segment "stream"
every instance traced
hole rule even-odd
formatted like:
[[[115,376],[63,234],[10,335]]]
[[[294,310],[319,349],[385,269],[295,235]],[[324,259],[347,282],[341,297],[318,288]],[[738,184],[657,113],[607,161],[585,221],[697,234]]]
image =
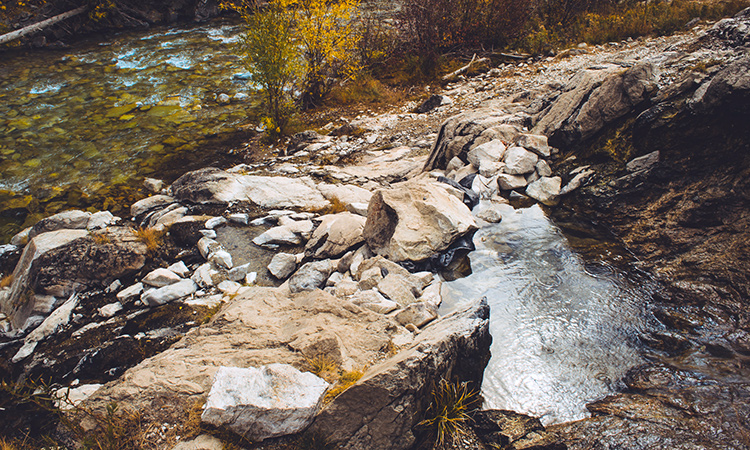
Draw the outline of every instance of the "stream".
[[[473,238],[477,249],[469,255],[473,274],[444,284],[443,313],[486,295],[490,306],[491,359],[486,369],[482,389],[486,408],[507,409],[540,417],[545,425],[587,418],[586,403],[617,391],[627,370],[643,362],[636,339],[645,326],[642,293],[608,265],[588,264],[571,248],[561,230],[536,206],[515,210],[508,206],[504,209],[502,223],[482,227]]]

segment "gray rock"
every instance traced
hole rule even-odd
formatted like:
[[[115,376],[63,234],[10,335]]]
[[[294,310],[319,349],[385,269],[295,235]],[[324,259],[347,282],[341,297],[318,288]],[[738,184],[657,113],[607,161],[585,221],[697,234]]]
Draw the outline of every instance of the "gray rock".
[[[271,228],[253,239],[253,243],[259,246],[272,249],[276,248],[280,245],[298,245],[303,242],[303,238],[300,233],[296,233],[294,230],[287,226],[279,226]]]
[[[213,264],[218,268],[229,270],[233,268],[233,263],[231,254],[227,251],[222,248],[214,252],[209,255],[208,261]]]
[[[544,177],[549,177],[552,175],[552,171],[547,161],[541,159],[537,162],[536,167],[536,171],[539,176]]]
[[[366,221],[365,217],[346,212],[345,213],[333,214],[324,216],[319,226],[316,228],[306,246],[305,255],[318,259],[331,258],[343,255],[346,251],[364,241],[362,233]]]
[[[658,150],[648,154],[635,158],[630,161],[626,164],[626,169],[632,173],[650,169],[659,162],[660,154]]]
[[[100,211],[92,214],[89,218],[86,228],[89,230],[96,230],[105,228],[110,225],[115,223],[117,219],[113,214],[108,211]]]
[[[205,263],[196,269],[191,278],[198,286],[206,288],[213,287],[225,279],[224,274],[216,269],[209,263]]]
[[[460,237],[474,232],[477,228],[470,211],[462,201],[463,193],[448,185],[422,177],[395,185],[390,189],[379,190],[373,195],[363,233],[369,248],[375,253],[386,257],[394,261],[418,261],[423,260],[444,250]]]
[[[221,426],[254,441],[297,433],[306,428],[319,410],[329,384],[322,379],[308,372],[303,373],[288,364],[270,364],[259,368],[242,368],[220,367],[216,374],[201,418],[204,422],[217,426]]]
[[[285,253],[276,253],[267,267],[269,271],[275,278],[283,280],[290,276],[296,270],[297,266],[296,256]]]
[[[505,170],[508,174],[515,175],[521,175],[533,172],[538,161],[538,156],[522,147],[510,147],[506,152],[504,160],[506,166]]]
[[[249,220],[249,215],[246,213],[233,213],[228,216],[228,220],[234,223],[240,224],[243,225],[247,225]]]
[[[590,169],[579,173],[564,186],[560,191],[560,195],[566,195],[575,190],[579,188],[583,183],[586,180],[596,172]]]
[[[433,94],[415,109],[415,112],[420,114],[428,112],[438,107],[442,104],[444,100],[444,96],[437,94]]]
[[[498,185],[501,190],[512,190],[522,188],[527,186],[527,182],[525,177],[521,175],[499,174],[497,178]]]
[[[157,268],[146,275],[142,280],[143,283],[154,287],[161,287],[176,283],[182,280],[180,276],[170,270],[163,268]]]
[[[354,304],[381,314],[387,314],[399,308],[398,303],[387,299],[375,290],[370,289],[368,290],[360,290],[353,294],[350,300]]]
[[[227,274],[228,278],[233,281],[240,282],[246,279],[247,276],[250,272],[251,267],[251,263],[247,263],[242,265],[234,267],[229,270]]]
[[[173,272],[179,276],[184,278],[188,276],[190,272],[188,268],[183,261],[179,261],[174,263],[167,267],[167,269]]]
[[[480,174],[475,176],[471,186],[471,190],[478,194],[480,198],[490,198],[498,193],[498,184],[496,178],[490,178],[483,176]]]
[[[474,216],[486,222],[493,223],[499,223],[502,219],[502,213],[500,210],[500,204],[490,201],[482,200],[474,207],[473,212]]]
[[[437,307],[430,303],[417,302],[409,305],[395,316],[396,321],[403,325],[412,324],[420,328],[438,317],[437,312]]]
[[[201,255],[202,255],[204,259],[208,259],[211,254],[220,250],[223,250],[223,248],[219,242],[211,238],[203,237],[198,241],[197,246]]]
[[[415,425],[422,419],[431,399],[431,387],[442,378],[470,382],[470,388],[478,388],[489,356],[490,339],[488,328],[489,308],[485,300],[466,309],[434,321],[422,330],[413,344],[393,357],[370,368],[361,380],[340,395],[317,416],[310,432],[326,436],[327,440],[342,450],[405,450],[413,447],[417,441],[414,435]]]
[[[121,302],[127,302],[131,299],[139,296],[143,293],[144,287],[143,283],[139,282],[133,285],[126,288],[117,293],[116,298]]]
[[[447,163],[446,168],[446,172],[449,172],[457,170],[461,168],[466,165],[459,157],[455,156]]]
[[[78,304],[78,296],[74,293],[65,303],[53,311],[39,326],[35,328],[25,337],[23,346],[18,351],[11,360],[14,364],[19,362],[32,354],[39,342],[54,334],[70,321],[72,312]]]
[[[228,104],[232,101],[229,95],[225,93],[221,93],[219,94],[218,94],[216,99],[218,104]]]
[[[506,147],[501,140],[496,139],[479,145],[468,151],[467,156],[468,161],[475,167],[479,169],[483,162],[491,162],[496,163],[502,160],[506,150]]]
[[[146,177],[143,184],[146,189],[153,193],[159,193],[163,189],[164,185],[164,181],[162,180]]]
[[[104,318],[108,318],[112,317],[124,308],[119,302],[114,302],[116,303],[111,303],[104,306],[98,309],[99,314]]]
[[[293,293],[310,290],[321,289],[325,286],[326,281],[335,268],[330,260],[324,260],[322,261],[310,262],[305,264],[295,273],[289,279],[289,290]]]
[[[221,216],[217,216],[207,220],[205,224],[205,228],[211,230],[223,226],[227,223],[227,219]]]
[[[158,208],[162,209],[176,202],[176,199],[167,195],[155,195],[141,200],[133,204],[130,209],[130,213],[132,217],[138,218],[143,215]]]
[[[516,141],[516,145],[524,148],[535,153],[541,157],[548,158],[551,153],[547,137],[543,135],[525,134],[521,134]]]
[[[68,229],[86,229],[92,213],[76,210],[71,210],[65,211],[43,219],[36,223],[31,229],[29,233],[29,238],[31,239],[40,234],[47,232]]]
[[[530,197],[546,205],[550,206],[556,204],[558,196],[560,195],[562,181],[560,177],[543,177],[527,186],[526,194]]]
[[[188,279],[184,279],[176,283],[159,288],[146,291],[141,297],[141,301],[148,306],[158,306],[190,295],[196,292],[198,287],[194,281]]]

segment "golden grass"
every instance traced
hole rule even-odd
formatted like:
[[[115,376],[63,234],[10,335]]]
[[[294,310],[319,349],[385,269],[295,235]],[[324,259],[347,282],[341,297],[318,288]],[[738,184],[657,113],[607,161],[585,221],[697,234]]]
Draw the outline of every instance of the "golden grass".
[[[306,358],[306,369],[310,372],[322,378],[331,384],[335,383],[339,376],[339,365],[331,358],[325,355],[319,355],[312,358]]]
[[[154,252],[162,245],[165,232],[154,228],[139,228],[134,231],[134,233],[137,239],[141,242],[145,243],[149,252]]]
[[[352,371],[342,371],[338,379],[332,388],[327,391],[324,402],[329,402],[360,380],[364,374],[364,370],[354,370]]]
[[[442,378],[434,388],[432,394],[432,401],[426,412],[426,418],[417,425],[425,428],[435,435],[435,446],[440,448],[448,441],[465,434],[467,424],[471,419],[469,414],[479,406],[476,392],[469,389],[467,383],[450,382]]]
[[[9,275],[3,276],[0,280],[0,288],[4,288],[9,287],[11,286],[14,280],[13,274],[7,274]]]

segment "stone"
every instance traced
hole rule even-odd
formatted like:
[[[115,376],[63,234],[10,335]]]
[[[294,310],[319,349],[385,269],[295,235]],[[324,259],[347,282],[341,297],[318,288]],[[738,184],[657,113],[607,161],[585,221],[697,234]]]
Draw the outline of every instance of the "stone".
[[[77,295],[73,294],[59,307],[52,312],[39,326],[35,328],[25,337],[23,345],[13,357],[10,361],[15,364],[31,355],[39,342],[56,333],[70,321],[71,315],[74,309],[78,306],[79,300]]]
[[[63,411],[68,411],[73,409],[96,392],[103,384],[84,384],[79,386],[62,388],[54,390],[51,394],[54,402],[55,407]]]
[[[416,424],[422,420],[432,398],[431,389],[441,378],[469,382],[469,388],[478,389],[489,355],[489,346],[491,339],[488,329],[489,308],[485,300],[432,322],[423,328],[411,345],[394,356],[371,367],[360,380],[333,400],[316,418],[309,431],[325,436],[332,445],[341,450],[406,450],[414,447],[417,442],[414,432]]]
[[[185,279],[176,283],[166,286],[144,292],[140,300],[145,304],[152,307],[161,305],[190,295],[196,292],[198,287],[194,281],[189,279]]]
[[[415,292],[416,290],[413,282],[403,275],[393,273],[389,273],[381,280],[377,283],[377,289],[388,298],[403,307],[415,302],[417,296],[422,292]]]
[[[521,175],[499,174],[497,177],[498,187],[502,190],[511,190],[523,188],[527,186],[527,182],[525,177]]]
[[[157,268],[146,275],[142,280],[143,283],[152,286],[157,287],[161,287],[176,283],[182,280],[180,276],[170,270],[163,268]]]
[[[432,306],[436,311],[441,306],[442,302],[442,294],[441,296],[442,283],[439,279],[435,279],[432,283],[423,290],[422,294],[419,299],[420,302]]]
[[[750,58],[746,55],[723,68],[707,82],[700,86],[689,102],[689,107],[694,111],[705,114],[710,114],[720,112],[728,112],[732,114],[747,115],[750,111],[748,104],[750,97]],[[750,29],[747,19],[745,19],[745,30]]]
[[[547,136],[531,134],[521,134],[516,141],[516,145],[524,148],[535,153],[540,157],[549,158],[551,154]]]
[[[159,193],[163,189],[164,185],[164,181],[162,180],[147,177],[144,180],[143,186],[149,191],[153,193]]]
[[[228,215],[228,217],[227,217],[229,221],[234,223],[243,225],[247,225],[249,221],[249,214],[245,213],[235,213]]]
[[[413,324],[417,327],[420,328],[438,317],[437,313],[437,309],[434,305],[429,303],[417,302],[409,305],[395,316],[396,321],[402,325]]]
[[[372,289],[360,290],[354,293],[351,298],[350,301],[356,305],[370,310],[380,314],[387,314],[399,308],[399,305],[395,301],[384,298],[378,291]]]
[[[99,314],[104,318],[108,318],[112,317],[124,308],[119,302],[114,302],[116,303],[111,303],[104,306],[98,309]]]
[[[164,214],[159,213],[154,215],[149,223],[149,228],[166,229],[170,227],[174,224],[182,220],[186,216],[188,211],[187,207],[180,206],[165,212]],[[156,219],[154,223],[153,219]]]
[[[558,196],[560,195],[562,181],[560,177],[543,177],[527,186],[526,194],[530,197],[548,206],[556,204]]]
[[[467,153],[467,159],[472,165],[478,169],[481,167],[482,162],[486,161],[491,162],[498,162],[502,161],[506,148],[502,141],[496,139],[489,142],[476,146]]]
[[[29,241],[29,235],[32,227],[28,227],[14,235],[11,239],[10,244],[20,247],[25,246]]]
[[[445,168],[446,173],[453,171],[455,171],[461,168],[466,165],[459,157],[455,156],[450,160],[446,166],[446,170]]]
[[[306,130],[301,132],[294,134],[290,139],[286,149],[286,155],[291,155],[299,151],[304,149],[314,143],[323,140],[325,137],[313,130]]]
[[[252,285],[256,284],[258,275],[257,272],[249,272],[245,277],[245,284],[248,285]]]
[[[121,302],[128,302],[131,298],[137,297],[141,295],[144,289],[143,283],[139,282],[124,289],[117,293],[116,298]]]
[[[214,252],[209,255],[208,261],[217,267],[222,269],[229,270],[233,268],[233,263],[231,254],[227,251],[222,248]]]
[[[207,434],[202,434],[191,440],[181,442],[175,445],[171,450],[224,450],[224,444],[221,439]]]
[[[205,222],[205,228],[211,230],[218,228],[225,225],[227,223],[227,219],[221,216],[216,216],[218,217],[213,217],[209,219]]]
[[[167,267],[168,270],[174,273],[183,278],[187,277],[190,273],[190,271],[183,261],[179,261],[174,263]]]
[[[203,229],[199,230],[199,232],[202,236],[210,239],[214,240],[217,238],[217,234],[215,230],[210,230]]]
[[[477,228],[470,211],[462,201],[463,193],[452,186],[423,178],[418,178],[413,180],[395,185],[390,189],[379,190],[373,195],[363,233],[369,248],[375,253],[386,257],[394,261],[422,261],[448,248],[456,239],[474,232]]]
[[[382,271],[380,267],[372,267],[368,269],[363,271],[359,275],[359,280],[358,285],[360,289],[365,290],[369,290],[377,286],[377,285],[383,278]]]
[[[340,298],[346,298],[353,295],[359,291],[359,286],[357,282],[349,278],[345,278],[337,282],[335,286],[334,295]]]
[[[43,219],[33,225],[29,233],[29,238],[32,239],[38,235],[47,232],[68,229],[86,229],[90,218],[92,214],[91,213],[78,210],[68,210]]]
[[[462,167],[456,171],[453,175],[453,179],[458,182],[468,176],[473,174],[478,173],[478,169],[471,164],[469,164]]]
[[[505,164],[501,162],[494,162],[486,160],[481,161],[478,173],[482,176],[486,178],[493,178],[499,172],[503,171],[505,167]]]
[[[347,205],[346,207],[349,212],[360,215],[366,218],[368,209],[369,203],[354,202]]]
[[[253,239],[253,243],[259,246],[272,249],[276,248],[280,245],[298,245],[302,243],[303,239],[300,233],[296,233],[294,230],[287,226],[278,226],[269,229]]]
[[[139,218],[143,215],[158,208],[161,209],[165,208],[170,205],[176,203],[176,199],[167,195],[154,195],[136,202],[131,206],[130,211],[131,216],[135,218]]]
[[[566,195],[577,189],[591,176],[596,172],[591,169],[578,173],[560,190],[560,195]]]
[[[301,372],[288,364],[270,364],[256,368],[219,367],[201,417],[202,421],[217,426],[224,427],[248,439],[256,441],[292,434],[302,431],[309,425],[320,408],[326,391],[329,385],[326,381],[309,372]]]
[[[324,216],[320,224],[313,233],[305,248],[305,255],[318,259],[334,258],[342,255],[351,248],[364,242],[364,238],[362,234],[366,220],[364,217],[347,212],[332,214]]]
[[[197,246],[202,257],[207,260],[211,254],[218,251],[223,249],[222,245],[217,241],[211,238],[203,237],[198,241]]]
[[[247,276],[250,272],[251,267],[251,263],[247,263],[242,265],[233,267],[228,271],[227,275],[230,280],[238,282],[245,280]]]
[[[415,108],[414,112],[421,114],[425,113],[437,108],[442,104],[444,100],[444,96],[439,94],[434,94],[422,102],[419,106]]]
[[[346,184],[333,184],[321,183],[317,188],[326,199],[330,201],[337,201],[343,204],[348,210],[351,205],[361,203],[368,204],[373,193],[368,190],[358,186]]]
[[[537,174],[541,177],[548,177],[552,176],[552,171],[547,161],[541,159],[537,162],[536,166],[536,170]]]
[[[297,266],[296,256],[285,253],[276,253],[267,267],[269,271],[275,278],[283,280],[290,276],[296,270]]]
[[[493,178],[488,178],[479,174],[474,177],[471,186],[471,191],[479,195],[479,198],[489,198],[498,193],[498,185],[497,181]]]
[[[101,211],[94,213],[90,216],[86,226],[87,230],[96,230],[103,229],[110,225],[115,223],[118,219],[114,215],[108,211]]]
[[[335,268],[330,260],[321,260],[323,261],[310,262],[305,264],[295,273],[289,279],[289,288],[292,293],[296,293],[307,290],[322,289],[325,285],[328,278]]]
[[[225,205],[238,202],[249,202],[263,209],[299,208],[306,210],[318,210],[326,207],[330,204],[322,195],[312,180],[308,177],[293,178],[245,175],[229,172],[214,168],[205,168],[185,174],[175,181],[170,188],[174,196],[181,201],[204,204],[216,204]]]
[[[497,223],[501,222],[502,218],[502,214],[500,210],[499,205],[494,202],[485,200],[481,200],[478,205],[474,207],[473,212],[474,216],[489,223]]]
[[[515,175],[523,175],[533,172],[538,161],[538,156],[522,147],[515,146],[510,148],[507,150],[504,158],[504,162],[506,166],[505,170],[508,174]]]
[[[235,294],[239,291],[242,286],[238,283],[234,281],[228,280],[224,280],[216,286],[222,293],[230,295]]]
[[[626,168],[628,172],[632,173],[637,172],[644,170],[649,170],[659,162],[660,154],[658,150],[648,154],[635,158],[630,161],[626,164]]]

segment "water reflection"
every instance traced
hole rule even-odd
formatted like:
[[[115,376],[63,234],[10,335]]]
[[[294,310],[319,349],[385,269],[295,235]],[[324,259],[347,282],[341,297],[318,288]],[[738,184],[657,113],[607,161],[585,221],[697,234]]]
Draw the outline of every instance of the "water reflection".
[[[482,391],[487,407],[513,410],[541,417],[545,425],[588,417],[585,404],[615,391],[626,370],[642,361],[634,341],[643,324],[637,292],[620,276],[608,267],[587,266],[569,247],[563,235],[538,206],[515,210],[508,206],[504,212],[502,222],[479,230],[474,240],[478,250],[470,254],[473,275],[447,283],[444,289],[445,310],[486,295],[491,306],[490,329],[493,339],[491,359],[486,370]]]

